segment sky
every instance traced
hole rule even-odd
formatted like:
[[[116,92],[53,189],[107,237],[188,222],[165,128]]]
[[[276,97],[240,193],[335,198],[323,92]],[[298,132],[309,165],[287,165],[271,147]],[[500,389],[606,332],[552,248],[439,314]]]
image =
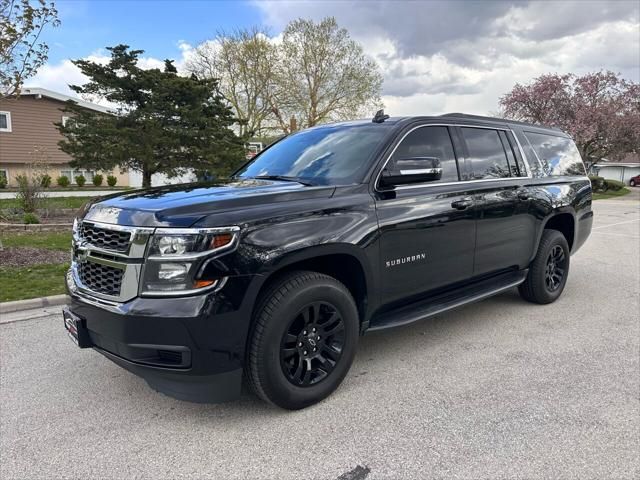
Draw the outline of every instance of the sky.
[[[123,43],[145,51],[142,65],[160,66],[165,58],[174,59],[179,67],[198,44],[214,37],[218,31],[254,25],[265,26],[276,37],[288,22],[299,17],[317,20],[332,15],[379,65],[384,78],[382,97],[386,112],[392,115],[426,115],[453,112],[488,114],[498,111],[498,99],[517,83],[526,83],[544,73],[585,73],[607,68],[630,80],[640,82],[640,0],[609,0],[555,1],[463,0],[285,1],[197,1],[56,0],[62,26],[47,31],[43,37],[50,47],[49,60],[27,84],[69,94],[68,84],[82,84],[85,79],[69,59],[88,58],[103,62],[108,54],[105,47]]]

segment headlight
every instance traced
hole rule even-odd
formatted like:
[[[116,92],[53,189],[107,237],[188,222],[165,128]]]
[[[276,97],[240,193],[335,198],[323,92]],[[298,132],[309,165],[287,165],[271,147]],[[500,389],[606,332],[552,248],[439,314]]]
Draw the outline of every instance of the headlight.
[[[156,295],[179,295],[214,287],[223,279],[219,278],[201,278],[202,265],[210,258],[233,249],[236,245],[239,227],[224,227],[208,229],[179,229],[161,228],[156,230],[151,240],[147,259],[144,266],[141,294],[149,296]]]
[[[233,228],[217,228],[215,229],[157,229],[153,236],[149,254],[150,257],[183,257],[187,255],[191,257],[205,256],[214,251],[218,251],[228,247],[234,242],[237,229]]]

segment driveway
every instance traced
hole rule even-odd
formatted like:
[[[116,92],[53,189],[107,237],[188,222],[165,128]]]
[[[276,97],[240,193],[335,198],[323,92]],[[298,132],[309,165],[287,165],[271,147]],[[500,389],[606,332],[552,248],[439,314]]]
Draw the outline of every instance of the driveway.
[[[570,279],[561,300],[543,307],[523,302],[514,291],[396,330],[366,335],[361,341],[357,358],[343,386],[326,401],[300,412],[286,412],[265,405],[249,395],[231,404],[205,405],[180,402],[152,391],[143,381],[117,367],[95,352],[77,349],[65,335],[59,313],[0,325],[0,477],[4,479],[30,478],[267,478],[271,479],[528,478],[632,479],[640,476],[640,210],[640,201],[595,201],[595,226],[590,240],[572,259]]]

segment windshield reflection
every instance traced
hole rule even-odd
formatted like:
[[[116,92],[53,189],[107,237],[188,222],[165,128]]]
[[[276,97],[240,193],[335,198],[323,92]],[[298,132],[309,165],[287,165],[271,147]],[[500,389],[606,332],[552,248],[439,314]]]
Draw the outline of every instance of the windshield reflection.
[[[235,177],[248,178],[271,176],[287,177],[319,185],[336,184],[350,184],[359,182],[365,174],[371,158],[377,148],[382,142],[389,128],[383,124],[370,124],[330,125],[302,131],[285,138],[263,152],[237,173]]]

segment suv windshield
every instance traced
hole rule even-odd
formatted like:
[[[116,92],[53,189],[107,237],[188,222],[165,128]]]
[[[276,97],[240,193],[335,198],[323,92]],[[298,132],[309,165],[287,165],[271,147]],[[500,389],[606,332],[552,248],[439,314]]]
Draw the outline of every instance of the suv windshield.
[[[370,159],[376,148],[380,145],[389,129],[383,124],[367,124],[333,125],[314,128],[293,134],[274,144],[237,172],[235,177],[245,178],[268,177],[292,180],[317,185],[340,184],[350,184],[360,182],[370,164]]]

